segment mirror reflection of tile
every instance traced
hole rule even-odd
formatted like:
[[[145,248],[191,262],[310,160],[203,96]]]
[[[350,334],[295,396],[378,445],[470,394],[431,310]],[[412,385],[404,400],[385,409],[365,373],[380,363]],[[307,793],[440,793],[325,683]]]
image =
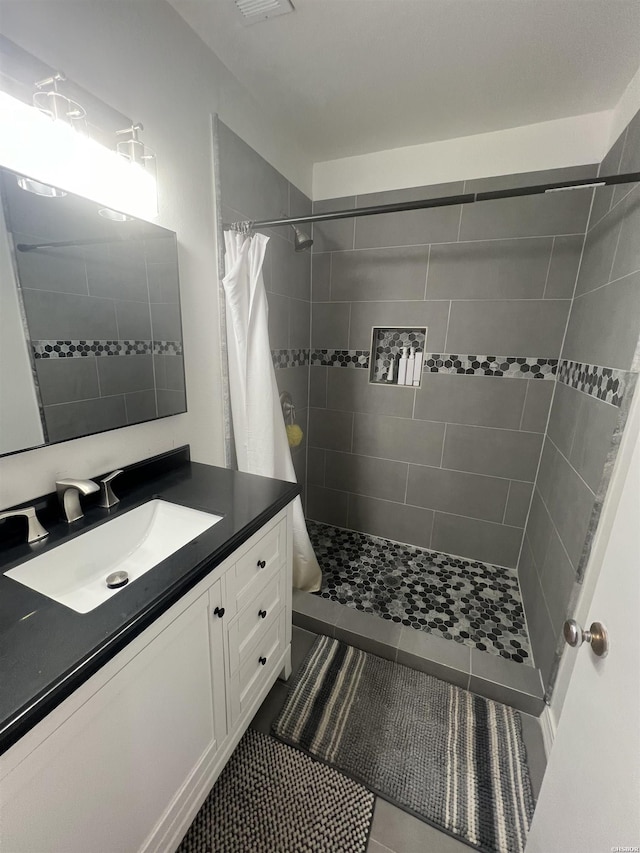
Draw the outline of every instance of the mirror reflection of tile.
[[[12,243],[27,346],[46,442],[51,443],[186,411],[176,238],[175,233],[143,220],[114,221],[99,215],[100,205],[72,194],[57,198],[42,197],[19,189],[14,173],[4,169],[0,171],[0,183],[7,230]],[[2,406],[12,404],[3,398]]]

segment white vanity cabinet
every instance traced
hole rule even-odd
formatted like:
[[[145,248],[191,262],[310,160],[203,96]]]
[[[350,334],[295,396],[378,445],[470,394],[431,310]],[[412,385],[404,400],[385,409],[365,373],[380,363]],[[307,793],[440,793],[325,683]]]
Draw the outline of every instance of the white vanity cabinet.
[[[124,853],[174,851],[250,721],[278,675],[290,673],[292,535],[290,509],[283,510],[13,746],[0,759],[0,850],[12,853]]]

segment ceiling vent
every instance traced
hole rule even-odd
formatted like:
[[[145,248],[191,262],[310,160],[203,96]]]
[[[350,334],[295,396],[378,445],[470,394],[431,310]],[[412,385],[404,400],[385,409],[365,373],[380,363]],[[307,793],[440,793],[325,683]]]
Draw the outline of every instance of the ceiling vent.
[[[287,14],[294,11],[294,7],[290,0],[234,0],[235,5],[241,14],[243,23],[248,25],[262,21],[269,18]]]

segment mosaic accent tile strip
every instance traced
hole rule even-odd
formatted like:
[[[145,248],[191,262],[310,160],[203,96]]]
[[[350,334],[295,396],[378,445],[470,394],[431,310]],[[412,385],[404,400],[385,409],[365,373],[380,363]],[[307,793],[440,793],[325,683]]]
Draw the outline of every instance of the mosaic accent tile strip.
[[[585,393],[619,408],[623,399],[627,383],[627,371],[570,361],[563,360],[560,365],[558,376],[559,381]]]
[[[370,379],[374,382],[382,382],[386,381],[392,357],[396,357],[396,366],[395,371],[397,375],[397,358],[402,352],[403,348],[418,350],[424,353],[426,330],[422,328],[374,328],[373,334],[374,362],[372,373]]]
[[[173,356],[171,355],[179,356],[183,355],[182,341],[161,341],[157,340],[153,342],[153,355],[166,355]]]
[[[531,665],[531,653],[516,571],[509,569],[389,541],[358,532],[345,530],[308,520],[307,525],[312,544],[323,572],[321,596],[352,608],[377,615],[386,620],[427,632],[523,664]]]
[[[369,350],[347,350],[325,349],[317,349],[311,351],[310,366],[324,366],[348,368],[368,368],[370,355]]]
[[[539,379],[554,379],[557,371],[558,359],[538,358],[530,356],[522,357],[464,354],[466,355],[426,353],[424,372],[475,375],[496,376],[510,378]]]
[[[271,351],[274,368],[277,369],[305,366],[309,364],[309,349],[277,349]]]
[[[182,342],[178,341],[124,340],[41,340],[32,342],[33,358],[40,359],[119,356],[130,355],[182,355]]]

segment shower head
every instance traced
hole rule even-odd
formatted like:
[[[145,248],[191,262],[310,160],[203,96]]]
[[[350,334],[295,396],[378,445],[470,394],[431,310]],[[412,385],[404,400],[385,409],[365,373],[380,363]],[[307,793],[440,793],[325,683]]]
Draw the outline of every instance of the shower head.
[[[294,244],[294,249],[296,252],[300,252],[312,246],[313,240],[306,233],[302,231],[295,225],[291,224],[292,227],[295,233]]]

